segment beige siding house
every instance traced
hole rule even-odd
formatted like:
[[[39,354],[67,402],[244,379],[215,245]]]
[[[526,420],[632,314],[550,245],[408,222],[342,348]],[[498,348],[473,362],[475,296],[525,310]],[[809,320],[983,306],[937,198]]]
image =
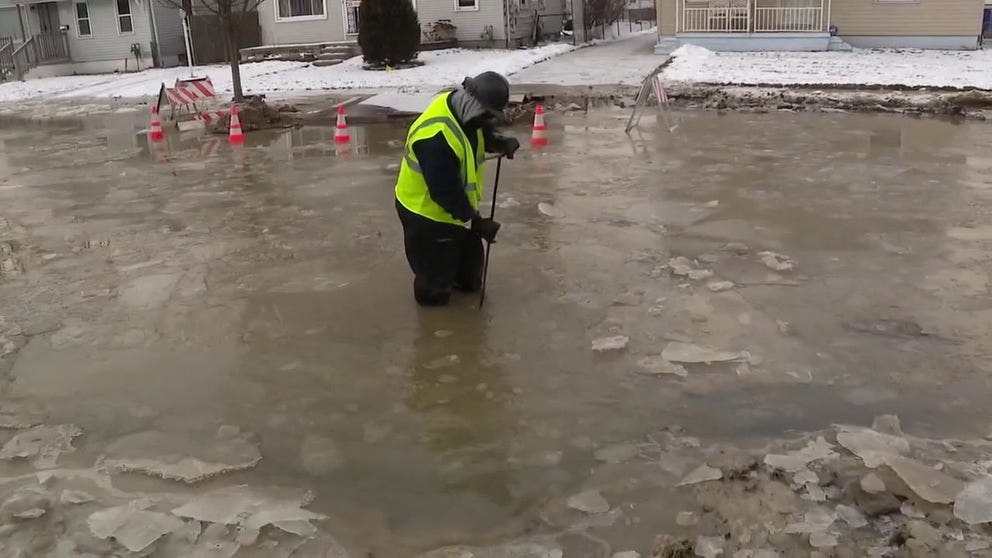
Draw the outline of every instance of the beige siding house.
[[[440,20],[447,20],[457,27],[456,35],[460,46],[481,47],[514,47],[531,43],[537,24],[540,37],[560,33],[566,0],[413,0],[422,28]],[[266,0],[259,9],[263,45],[269,46],[357,40],[360,0]]]
[[[880,47],[901,48],[974,49],[979,46],[985,0],[657,0],[659,19],[659,41],[655,51],[664,55],[684,44],[693,44],[720,51],[803,50],[848,50],[852,47],[867,48]]]

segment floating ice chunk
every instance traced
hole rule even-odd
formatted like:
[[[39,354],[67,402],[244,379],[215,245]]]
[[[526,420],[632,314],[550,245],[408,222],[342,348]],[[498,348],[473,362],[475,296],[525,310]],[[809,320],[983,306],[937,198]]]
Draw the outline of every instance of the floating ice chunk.
[[[687,343],[679,342],[671,342],[664,349],[661,354],[662,358],[671,362],[684,363],[708,363],[734,361],[743,359],[744,355],[739,352],[722,351]]]
[[[288,491],[273,489],[265,489],[243,486],[235,486],[216,490],[196,498],[171,511],[176,516],[195,520],[228,525],[238,525],[248,529],[260,529],[267,525],[291,525],[295,529],[298,525],[284,523],[324,519],[324,516],[302,509],[312,498],[310,492]]]
[[[46,414],[44,408],[41,404],[26,400],[6,400],[0,402],[0,429],[21,429],[30,428],[42,424],[46,418]]]
[[[836,511],[839,518],[855,529],[863,527],[868,524],[867,520],[861,511],[853,507],[842,504],[840,504],[836,507]]]
[[[110,469],[125,472],[137,472],[166,479],[194,483],[225,473],[249,469],[255,466],[262,457],[257,445],[250,441],[250,435],[242,433],[236,428],[221,428],[213,439],[202,439],[195,436],[172,432],[150,431],[130,434],[109,445],[103,464]]]
[[[182,527],[184,523],[179,519],[169,514],[144,510],[147,505],[139,502],[95,512],[88,517],[88,526],[95,537],[102,539],[112,538],[132,552],[142,552],[164,535]]]
[[[696,538],[695,547],[695,555],[704,558],[715,558],[723,554],[725,541],[723,537],[707,537],[701,536]]]
[[[987,476],[967,484],[956,498],[954,504],[954,516],[971,525],[992,522],[992,477]]]
[[[613,463],[621,463],[632,459],[638,455],[638,448],[636,444],[630,443],[623,443],[604,447],[596,450],[594,454],[595,459],[599,461]]]
[[[815,548],[831,548],[837,546],[838,542],[837,536],[831,533],[820,531],[816,532],[810,533],[809,540],[811,546]]]
[[[587,513],[597,514],[608,512],[611,507],[605,498],[597,491],[586,491],[569,498],[567,502],[568,507]]]
[[[625,348],[629,342],[629,338],[626,336],[619,335],[610,337],[600,338],[592,341],[592,351],[601,352],[615,350],[621,350]]]
[[[712,292],[721,292],[730,290],[734,288],[735,284],[730,281],[715,281],[708,283],[707,288]]]
[[[886,487],[883,480],[874,473],[869,473],[860,479],[860,485],[862,490],[869,494],[878,494],[886,491]]]
[[[903,438],[881,433],[871,429],[853,426],[841,426],[837,436],[838,443],[862,459],[867,468],[876,468],[885,463],[887,456],[908,454],[910,449],[908,442]]]
[[[72,442],[73,438],[81,435],[82,431],[79,427],[69,424],[52,426],[39,426],[20,432],[0,448],[0,459],[5,460],[20,459],[31,459],[33,464],[37,468],[45,469],[55,467],[61,454],[75,451]]]
[[[802,449],[784,454],[770,454],[766,455],[764,461],[766,465],[780,469],[790,473],[797,473],[805,469],[808,464],[815,461],[835,458],[839,455],[833,451],[833,447],[821,436],[815,440],[810,442]]]
[[[810,510],[805,513],[803,522],[786,525],[785,532],[793,534],[802,533],[810,533],[826,531],[836,520],[838,516],[837,512],[823,507],[817,507]]]
[[[758,253],[758,255],[765,266],[776,271],[791,271],[795,265],[792,259],[785,255],[769,251],[763,251]]]
[[[711,481],[720,480],[723,476],[721,469],[708,466],[705,462],[684,477],[678,484],[678,486],[686,486]]]
[[[554,218],[559,218],[564,216],[563,212],[552,204],[544,202],[540,202],[538,205],[539,212],[546,216]]]
[[[948,504],[954,502],[956,497],[965,487],[963,482],[916,461],[896,455],[887,455],[884,462],[904,481],[911,490],[921,498],[931,503]]]
[[[87,503],[94,501],[95,497],[84,491],[67,489],[62,492],[59,501],[65,504],[76,505]]]
[[[668,361],[660,356],[649,356],[639,360],[638,363],[642,373],[653,375],[673,375],[681,377],[688,377],[688,372],[683,366]]]

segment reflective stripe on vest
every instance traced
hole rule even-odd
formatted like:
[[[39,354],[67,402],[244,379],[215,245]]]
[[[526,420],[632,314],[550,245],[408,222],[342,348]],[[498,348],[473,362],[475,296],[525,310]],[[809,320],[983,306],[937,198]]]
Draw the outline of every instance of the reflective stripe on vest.
[[[465,134],[449,109],[447,101],[450,93],[437,97],[428,108],[413,124],[408,133],[396,186],[396,198],[405,207],[415,213],[435,221],[461,225],[460,221],[456,219],[432,200],[420,166],[412,147],[416,141],[432,137],[441,131],[452,150],[457,156],[461,165],[460,174],[471,207],[476,208],[482,196],[482,183],[485,152],[482,132],[478,131],[476,154],[472,152],[472,147]]]

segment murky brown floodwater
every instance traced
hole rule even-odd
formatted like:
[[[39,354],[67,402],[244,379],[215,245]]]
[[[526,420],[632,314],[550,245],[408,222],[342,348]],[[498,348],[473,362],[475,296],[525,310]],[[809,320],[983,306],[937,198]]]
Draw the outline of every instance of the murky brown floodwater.
[[[0,315],[26,332],[21,350],[5,357],[0,397],[42,402],[53,423],[76,423],[85,433],[59,463],[88,468],[112,441],[132,432],[161,430],[201,439],[227,424],[257,435],[263,458],[255,469],[206,481],[211,488],[237,482],[310,488],[317,497],[310,508],[331,518],[319,525],[348,546],[383,556],[408,556],[447,544],[491,542],[545,529],[540,512],[546,502],[573,493],[596,471],[595,449],[677,425],[702,440],[754,440],[897,412],[907,429],[938,435],[987,433],[992,315],[988,278],[992,239],[992,126],[842,114],[684,114],[674,136],[648,118],[630,139],[621,132],[626,113],[606,112],[552,118],[552,146],[504,163],[497,216],[505,225],[494,252],[486,307],[479,312],[476,297],[460,298],[447,310],[417,310],[391,199],[402,127],[353,128],[352,153],[335,153],[331,128],[256,134],[239,152],[212,138],[170,139],[163,163],[138,139],[132,115],[40,126],[3,122],[0,131],[0,241],[12,240],[24,272],[0,280]],[[751,354],[750,364],[688,365],[689,377],[644,375],[638,362],[675,340]],[[674,276],[661,266],[682,255],[716,275],[702,282]],[[155,492],[179,490],[174,482],[119,476],[117,486]],[[612,536],[649,542],[655,530],[648,507],[644,522],[625,525]],[[629,335],[628,349],[599,355],[590,350],[592,339]],[[776,274],[761,261],[765,249],[791,257],[795,269]],[[30,471],[29,465],[0,463],[0,477]],[[737,288],[715,294],[706,287],[713,280],[732,280]],[[555,217],[539,213],[538,203],[553,204]]]

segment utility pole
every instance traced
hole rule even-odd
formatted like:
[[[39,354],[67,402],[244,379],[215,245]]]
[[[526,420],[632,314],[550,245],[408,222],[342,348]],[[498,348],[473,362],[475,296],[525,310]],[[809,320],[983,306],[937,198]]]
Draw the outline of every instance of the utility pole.
[[[586,42],[584,15],[585,0],[571,0],[572,10],[573,34],[573,40],[576,45],[582,44]]]

